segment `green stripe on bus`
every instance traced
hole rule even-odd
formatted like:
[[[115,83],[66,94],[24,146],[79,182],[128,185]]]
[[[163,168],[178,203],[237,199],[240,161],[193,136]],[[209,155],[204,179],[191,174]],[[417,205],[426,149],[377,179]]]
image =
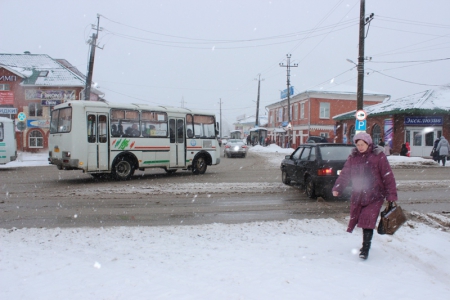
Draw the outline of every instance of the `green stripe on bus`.
[[[144,161],[143,164],[151,164],[164,163],[168,163],[171,161],[167,160],[158,160],[154,161]]]
[[[6,146],[6,143],[4,142],[2,142],[1,141],[0,146]]]
[[[0,156],[0,158],[6,158],[6,156]]]

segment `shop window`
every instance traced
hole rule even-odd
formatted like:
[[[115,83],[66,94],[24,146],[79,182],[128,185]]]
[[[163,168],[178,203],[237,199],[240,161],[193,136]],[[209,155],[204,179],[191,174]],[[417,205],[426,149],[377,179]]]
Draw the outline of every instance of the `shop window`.
[[[41,104],[42,103],[30,103],[28,106],[29,112],[29,116],[32,117],[42,117],[43,115],[43,110]]]
[[[413,134],[413,146],[422,146],[422,134],[423,133],[419,132],[414,131]]]
[[[29,147],[32,148],[43,148],[43,137],[42,133],[38,130],[32,130],[29,134]]]
[[[375,124],[373,127],[372,134],[373,143],[374,145],[378,145],[381,139],[381,129],[379,125]]]

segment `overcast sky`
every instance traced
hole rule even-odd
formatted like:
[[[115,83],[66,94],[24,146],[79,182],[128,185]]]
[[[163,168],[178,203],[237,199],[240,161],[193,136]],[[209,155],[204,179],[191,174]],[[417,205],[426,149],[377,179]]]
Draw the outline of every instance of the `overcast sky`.
[[[222,102],[222,119],[233,123],[238,115],[255,115],[258,84],[257,77],[261,74],[260,116],[266,113],[265,106],[280,100],[280,91],[286,88],[286,68],[280,67],[280,63],[286,64],[286,54],[291,54],[291,64],[299,64],[291,69],[291,83],[295,88],[295,93],[327,87],[330,83],[348,86],[356,92],[357,70],[347,59],[357,62],[360,0],[281,1],[247,0],[218,1],[214,0],[171,0],[157,1],[151,0],[119,1],[105,0],[49,1],[1,1],[1,14],[0,53],[22,53],[26,51],[36,54],[47,54],[53,58],[64,58],[85,74],[87,68],[89,47],[86,42],[93,33],[91,24],[97,24],[97,14],[101,14],[98,45],[104,49],[96,49],[93,78],[109,101],[178,106],[215,112],[218,118],[220,114],[219,103]],[[397,98],[449,83],[450,50],[450,0],[366,0],[366,14],[374,13],[365,42],[365,55],[373,59],[365,65],[365,89]]]

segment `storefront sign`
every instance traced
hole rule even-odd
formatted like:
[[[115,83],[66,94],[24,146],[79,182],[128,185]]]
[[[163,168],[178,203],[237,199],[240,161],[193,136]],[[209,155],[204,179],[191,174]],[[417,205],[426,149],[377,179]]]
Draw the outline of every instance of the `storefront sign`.
[[[75,90],[42,90],[32,89],[28,89],[26,90],[25,91],[25,99],[28,100],[67,100],[65,101],[71,100],[75,100]]]
[[[14,104],[14,93],[10,91],[0,91],[0,105],[10,105]]]
[[[41,100],[41,105],[44,106],[54,106],[62,103],[62,100]]]
[[[17,76],[12,75],[8,76],[2,75],[4,76],[0,76],[0,81],[8,81],[10,82],[17,81]]]
[[[27,127],[32,128],[49,128],[50,126],[50,120],[27,120]]]
[[[17,114],[18,109],[16,108],[0,108],[0,114]]]
[[[434,117],[428,116],[415,116],[411,117],[405,117],[404,122],[405,125],[416,125],[420,126],[443,125],[443,117],[439,116],[432,116]]]

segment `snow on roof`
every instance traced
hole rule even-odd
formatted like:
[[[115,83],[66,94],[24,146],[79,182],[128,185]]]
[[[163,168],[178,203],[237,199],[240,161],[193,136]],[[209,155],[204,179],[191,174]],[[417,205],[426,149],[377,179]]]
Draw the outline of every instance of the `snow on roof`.
[[[438,112],[450,113],[450,86],[445,86],[432,90],[433,89],[396,99],[387,99],[381,103],[365,107],[364,109],[368,115],[387,115],[395,113],[440,113]],[[351,111],[346,113],[334,116],[333,119],[338,120],[342,120],[352,118],[354,118],[355,111]]]
[[[85,84],[85,80],[78,75],[71,71],[59,62],[44,54],[8,54],[0,53],[0,65],[24,78],[23,85],[50,86],[79,86],[83,87]],[[38,76],[39,71],[48,71],[47,76]]]
[[[315,89],[306,90],[299,93],[299,94],[304,93],[320,93],[341,94],[356,94],[357,92],[357,87],[342,84],[328,83],[329,84],[322,85],[319,87]],[[388,95],[381,93],[364,89],[364,94],[367,95],[375,95],[388,96]]]
[[[237,123],[242,124],[255,124],[256,117],[254,116],[251,116],[247,117],[238,121]],[[268,117],[266,116],[260,116],[258,117],[259,121],[258,125],[260,126],[264,126],[268,124]]]

